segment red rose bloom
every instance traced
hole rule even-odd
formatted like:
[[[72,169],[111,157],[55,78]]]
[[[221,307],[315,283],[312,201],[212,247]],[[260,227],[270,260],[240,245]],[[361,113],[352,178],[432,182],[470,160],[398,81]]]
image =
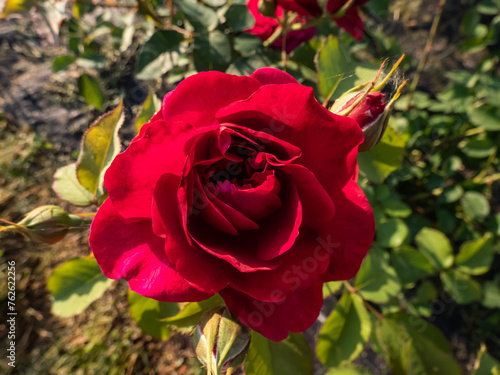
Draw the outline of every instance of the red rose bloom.
[[[335,20],[338,26],[342,28],[348,32],[357,40],[361,40],[363,36],[364,27],[363,22],[359,15],[358,8],[361,5],[367,2],[369,0],[356,0],[353,5],[349,8],[344,16]],[[327,4],[327,13],[334,14],[340,10],[348,2],[344,0],[329,0]]]
[[[369,0],[356,0],[343,17],[334,19],[338,26],[344,29],[352,35],[355,39],[360,40],[363,38],[363,32],[364,28],[363,23],[359,15],[357,7],[367,2]],[[276,0],[277,3],[285,9],[296,12],[303,16],[310,16],[317,17],[321,16],[323,12],[317,0]],[[345,6],[348,1],[346,0],[328,0],[326,7],[326,11],[330,14],[335,14]]]
[[[259,37],[263,41],[267,40],[274,32],[279,25],[278,21],[274,18],[265,16],[260,13],[258,9],[258,4],[259,0],[249,0],[247,4],[248,9],[255,19],[255,23],[253,28],[249,29],[248,32]],[[290,53],[301,44],[313,38],[316,32],[316,28],[313,27],[302,30],[296,30],[288,31],[286,35],[286,52]],[[271,44],[272,47],[281,49],[283,39],[281,37]],[[276,17],[283,17],[283,7],[278,6],[275,13]]]
[[[214,72],[199,73],[186,79],[165,97],[161,110],[144,126],[125,152],[115,158],[104,177],[109,197],[100,208],[91,226],[90,246],[106,277],[127,279],[132,290],[156,300],[174,302],[201,301],[219,292],[229,309],[247,326],[276,341],[286,338],[289,332],[302,332],[314,323],[322,305],[322,282],[349,279],[355,275],[375,236],[373,214],[363,193],[355,182],[357,149],[364,136],[355,120],[330,113],[315,100],[313,89],[298,84],[291,76],[276,69],[264,68],[247,77]]]

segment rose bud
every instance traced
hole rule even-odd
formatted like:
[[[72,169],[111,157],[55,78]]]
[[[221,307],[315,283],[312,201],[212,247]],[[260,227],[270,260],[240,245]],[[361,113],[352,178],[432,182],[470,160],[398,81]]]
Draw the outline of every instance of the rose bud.
[[[363,131],[364,139],[363,143],[359,145],[358,150],[360,152],[368,151],[380,142],[387,127],[393,107],[407,81],[405,81],[399,86],[389,102],[384,102],[386,95],[380,92],[387,84],[389,80],[400,64],[405,56],[404,54],[394,65],[388,74],[377,84],[386,61],[383,62],[373,81],[366,82],[345,92],[338,100],[336,100],[330,109],[332,113],[348,117],[355,120]],[[359,90],[366,90],[362,92]]]
[[[17,223],[11,223],[1,220],[12,225],[2,228],[2,230],[12,230],[26,235],[33,240],[49,244],[53,244],[58,242],[63,239],[68,232],[81,227],[85,224],[90,224],[89,220],[73,214],[68,213],[60,207],[51,205],[47,205],[36,208],[25,215],[24,219]]]
[[[274,17],[277,9],[277,5],[275,1],[273,0],[259,0],[258,5],[258,9],[261,14],[266,17]]]
[[[207,369],[208,375],[218,375],[231,369],[233,370],[242,363],[249,346],[251,334],[249,329],[232,316],[227,308],[223,307],[218,307],[205,313],[202,317],[194,332],[193,339],[196,354],[198,358]]]
[[[388,120],[389,116],[384,116],[384,112],[388,103],[384,101],[386,95],[379,92],[368,93],[358,104],[357,102],[365,93],[359,93],[349,100],[345,105],[340,108],[339,112],[342,112],[352,106],[354,106],[347,116],[355,120],[359,125],[363,131],[365,139],[363,143],[359,146],[359,151],[362,152],[367,151],[373,147],[379,142],[383,135],[387,126],[387,121],[383,121],[386,119]]]

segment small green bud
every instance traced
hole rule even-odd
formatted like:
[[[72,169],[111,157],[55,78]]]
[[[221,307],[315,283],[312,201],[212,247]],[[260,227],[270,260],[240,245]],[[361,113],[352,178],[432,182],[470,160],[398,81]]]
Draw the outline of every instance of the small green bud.
[[[205,313],[196,327],[193,336],[193,341],[196,353],[200,361],[207,369],[209,375],[219,375],[231,369],[234,369],[242,363],[249,347],[251,332],[249,328],[241,324],[236,318],[232,316],[228,309],[224,307],[218,307]]]
[[[264,16],[269,17],[274,17],[277,9],[277,5],[275,1],[273,0],[259,0],[258,5],[258,9],[260,13]]]
[[[27,213],[23,219],[16,224],[10,222],[11,226],[2,227],[3,230],[12,230],[26,235],[36,241],[51,244],[56,243],[63,239],[68,232],[81,227],[86,224],[90,223],[89,219],[83,218],[77,215],[71,214],[67,212],[60,207],[51,205],[45,205],[37,208]]]

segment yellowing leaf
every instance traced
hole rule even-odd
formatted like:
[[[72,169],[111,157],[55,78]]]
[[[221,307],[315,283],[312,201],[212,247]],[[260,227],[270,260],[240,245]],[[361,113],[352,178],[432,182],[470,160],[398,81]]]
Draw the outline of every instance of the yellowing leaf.
[[[104,193],[103,181],[104,175],[111,162],[120,151],[120,140],[118,136],[118,131],[124,120],[123,105],[123,100],[119,100],[121,101],[115,109],[102,116],[94,122],[84,135],[83,137],[80,156],[77,162],[77,176],[80,183],[91,193],[97,198],[102,196]]]
[[[54,182],[52,186],[53,189],[60,198],[78,206],[88,206],[94,204],[94,198],[92,194],[83,187],[77,179],[76,170],[76,164],[72,163],[58,169],[54,176]]]
[[[13,14],[18,14],[26,12],[37,2],[34,0],[6,0],[5,4],[0,14],[0,18],[3,18],[8,15]]]

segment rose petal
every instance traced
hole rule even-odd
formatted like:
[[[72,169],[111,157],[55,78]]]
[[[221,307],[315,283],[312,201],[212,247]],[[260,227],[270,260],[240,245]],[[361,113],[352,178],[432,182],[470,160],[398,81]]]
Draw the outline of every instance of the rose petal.
[[[364,26],[362,20],[359,15],[358,11],[356,7],[352,7],[347,10],[346,14],[342,17],[334,20],[338,26],[346,30],[350,34],[357,40],[359,41],[363,39]]]
[[[218,183],[216,189],[216,196],[222,201],[252,220],[257,221],[262,219],[274,212],[282,206],[281,200],[279,196],[280,188],[280,184],[274,175],[268,175],[264,182],[253,188],[241,188],[228,181]]]
[[[91,227],[89,243],[95,257],[105,276],[114,279],[124,278],[128,281],[131,289],[144,296],[162,301],[177,302],[200,301],[208,298],[212,295],[202,292],[190,284],[173,269],[164,251],[164,240],[153,233],[151,220],[147,219],[140,221],[122,218],[115,209],[110,199],[108,198],[100,208],[93,221]]]
[[[309,288],[310,286],[314,284],[327,269],[330,263],[330,252],[325,248],[324,244],[317,240],[318,236],[315,231],[303,226],[292,248],[278,258],[282,262],[279,267],[271,271],[259,271],[248,273],[240,273],[230,277],[230,286],[247,294],[254,298],[264,301],[275,302],[282,300],[289,293]]]
[[[286,39],[285,50],[288,55],[295,49],[301,45],[301,44],[306,42],[313,38],[316,34],[316,27],[310,27],[305,29],[299,30],[292,30],[287,32]],[[282,49],[283,43],[283,38],[281,37],[271,44],[271,46],[277,48]]]
[[[240,136],[247,140],[250,146],[254,143],[261,146],[263,151],[273,155],[273,159],[282,163],[294,161],[301,156],[301,151],[298,147],[272,135],[272,128],[258,129],[261,131],[257,131],[237,125],[229,123],[221,123],[222,127],[226,128],[225,131],[235,137]]]
[[[259,228],[258,224],[251,220],[240,212],[223,202],[215,195],[208,190],[205,190],[208,198],[214,205],[231,224],[239,231],[257,230]]]
[[[322,283],[317,283],[310,288],[287,295],[285,300],[275,303],[256,300],[243,293],[237,291],[229,287],[221,291],[220,293],[230,311],[237,316],[240,321],[245,325],[266,337],[274,341],[281,341],[288,337],[289,331],[294,332],[300,332],[304,331],[312,326],[319,315],[323,302],[322,287]]]
[[[195,127],[201,127],[215,124],[215,113],[220,109],[236,101],[243,100],[247,98],[262,85],[257,81],[251,77],[230,75],[214,71],[209,72],[201,72],[195,75],[189,77],[182,81],[172,93],[163,106],[163,117],[169,121],[187,121]]]
[[[356,274],[373,241],[375,230],[375,225],[373,213],[363,192],[355,181],[350,181],[342,191],[333,197],[337,211],[336,215],[328,225],[318,229],[321,241],[329,246],[325,246],[331,254],[331,261],[327,273],[324,278],[325,281],[346,280],[353,278]]]
[[[195,244],[191,245],[188,242],[181,224],[179,212],[179,207],[177,199],[177,191],[180,181],[180,177],[170,174],[165,174],[159,179],[155,189],[152,209],[153,217],[153,230],[155,234],[165,239],[165,250],[168,257],[175,269],[186,279],[203,290],[209,293],[215,293],[228,285],[228,277],[231,271],[230,266],[225,262],[207,253]]]
[[[151,218],[151,209],[152,195],[156,182],[161,175],[167,172],[180,175],[186,158],[184,151],[186,143],[192,138],[198,135],[200,131],[189,131],[193,127],[189,124],[180,122],[170,123],[163,121],[157,121],[142,126],[140,133],[125,151],[117,156],[113,161],[105,174],[104,183],[114,206],[121,216],[128,218],[136,217]]]
[[[299,229],[302,222],[302,206],[297,189],[294,185],[290,185],[281,195],[281,199],[283,203],[282,209],[275,214],[265,219],[260,222],[261,230],[258,234],[258,241],[257,254],[258,258],[267,261],[271,260],[288,251],[294,245],[295,241],[299,234]]]
[[[263,129],[270,131],[272,135],[301,149],[303,154],[297,161],[315,174],[323,187],[328,191],[340,191],[351,177],[357,163],[357,147],[363,140],[363,134],[357,123],[349,118],[332,114],[318,103],[311,88],[295,84],[283,84],[281,85],[267,85],[262,87],[247,100],[235,103],[220,110],[217,114],[218,121],[233,123],[259,131]]]
[[[256,70],[251,76],[253,78],[257,80],[264,85],[273,84],[281,84],[294,83],[298,83],[295,78],[294,78],[289,74],[278,69],[273,68],[269,68],[261,68]]]
[[[303,211],[303,223],[314,228],[318,222],[328,221],[332,219],[335,213],[335,206],[332,199],[318,181],[315,175],[303,166],[295,164],[288,164],[279,169],[280,173],[285,173],[289,181],[296,185],[302,203]]]
[[[217,230],[233,235],[237,236],[239,234],[237,230],[231,223],[223,214],[208,198],[204,189],[201,184],[198,174],[194,173],[193,175],[194,179],[194,193],[196,196],[196,200],[202,207],[199,212],[199,217],[203,220],[205,224],[212,227]]]
[[[277,3],[284,8],[298,13],[301,15],[307,15],[316,17],[322,15],[322,10],[318,4],[318,0],[276,0]]]

